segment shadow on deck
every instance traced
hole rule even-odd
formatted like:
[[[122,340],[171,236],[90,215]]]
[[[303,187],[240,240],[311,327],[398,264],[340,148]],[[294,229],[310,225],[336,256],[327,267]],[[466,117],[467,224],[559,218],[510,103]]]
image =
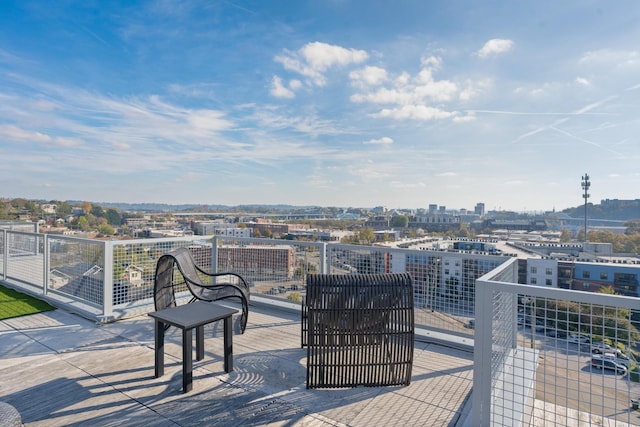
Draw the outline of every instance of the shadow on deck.
[[[306,349],[300,348],[300,319],[298,314],[260,305],[250,307],[249,321],[245,335],[234,335],[234,372],[224,373],[222,353],[222,325],[214,324],[205,328],[205,359],[194,363],[193,391],[182,394],[180,331],[174,328],[167,331],[165,354],[165,376],[154,379],[153,322],[147,315],[100,326],[61,309],[50,312],[1,321],[0,376],[0,399],[18,409],[26,426],[84,425],[171,426],[209,425],[226,426],[274,425],[287,426],[334,426],[415,425],[450,426],[463,424],[465,404],[469,401],[472,384],[473,354],[435,344],[416,342],[412,380],[408,387],[362,387],[347,389],[306,389]]]

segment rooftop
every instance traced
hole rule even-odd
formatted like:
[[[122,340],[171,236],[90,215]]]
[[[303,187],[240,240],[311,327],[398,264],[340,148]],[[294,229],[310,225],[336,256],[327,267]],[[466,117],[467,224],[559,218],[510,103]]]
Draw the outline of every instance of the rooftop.
[[[228,374],[223,371],[222,326],[218,323],[205,327],[205,359],[194,362],[193,391],[182,394],[181,351],[181,331],[171,327],[167,332],[165,348],[165,376],[154,379],[153,319],[145,315],[107,324],[98,324],[63,309],[0,321],[0,334],[3,344],[0,348],[0,400],[17,407],[26,426],[84,425],[171,426],[204,425],[338,426],[409,425],[462,425],[469,405],[473,378],[473,354],[467,351],[432,343],[416,342],[411,385],[404,387],[362,387],[346,389],[306,389],[306,349],[300,347],[300,314],[260,304],[250,306],[249,322],[244,335],[235,335],[233,340],[234,370]]]

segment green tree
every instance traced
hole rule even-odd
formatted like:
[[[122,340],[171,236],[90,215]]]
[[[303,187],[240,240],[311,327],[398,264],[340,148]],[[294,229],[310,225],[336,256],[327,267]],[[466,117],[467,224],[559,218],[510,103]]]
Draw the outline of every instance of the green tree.
[[[571,234],[568,229],[562,229],[561,231],[560,238],[560,242],[570,242],[571,240]]]
[[[460,222],[459,224],[458,237],[462,237],[466,238],[471,237],[471,233],[466,222]]]
[[[91,209],[91,214],[92,214],[97,217],[103,217],[105,216],[105,212],[103,208],[101,206],[93,205]]]
[[[296,302],[301,302],[302,298],[301,299],[301,294],[298,292],[291,292],[287,297],[288,300]]]
[[[118,226],[122,225],[122,218],[119,212],[115,209],[110,208],[106,210],[105,216],[109,224],[113,226]]]
[[[92,208],[92,204],[90,202],[86,201],[84,201],[83,203],[82,201],[81,207],[85,214],[87,214],[91,213]]]
[[[407,227],[409,222],[409,218],[405,215],[397,215],[392,217],[391,222],[391,226],[397,228],[405,228]]]
[[[372,228],[368,227],[365,227],[359,231],[359,241],[362,243],[368,244],[369,245],[375,242],[376,238],[375,234]]]
[[[83,231],[88,231],[90,227],[90,225],[88,220],[85,215],[81,217],[79,217],[77,221],[78,227]]]
[[[53,202],[51,203],[56,205],[56,215],[59,217],[64,217],[71,214],[72,210],[71,206],[68,202],[64,201],[58,202]]]
[[[626,222],[625,224],[626,228],[625,233],[627,235],[640,234],[640,219],[635,219],[637,220],[631,220]]]
[[[107,224],[100,224],[97,228],[98,232],[103,236],[110,236],[116,233],[114,229],[111,225]]]

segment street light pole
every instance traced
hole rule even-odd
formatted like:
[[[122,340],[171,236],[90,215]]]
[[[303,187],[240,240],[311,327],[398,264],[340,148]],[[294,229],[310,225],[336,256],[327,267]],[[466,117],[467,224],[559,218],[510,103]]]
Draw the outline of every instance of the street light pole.
[[[587,240],[587,202],[590,195],[588,192],[591,184],[589,180],[589,175],[585,173],[585,174],[582,178],[582,188],[584,192],[583,196],[584,200],[584,242],[588,241]]]

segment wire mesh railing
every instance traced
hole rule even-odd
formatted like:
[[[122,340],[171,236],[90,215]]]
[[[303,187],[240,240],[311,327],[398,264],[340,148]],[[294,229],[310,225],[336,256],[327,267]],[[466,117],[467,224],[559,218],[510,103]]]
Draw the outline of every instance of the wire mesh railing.
[[[634,408],[640,395],[640,373],[637,366],[640,316],[640,304],[637,298],[603,293],[584,292],[518,284],[512,279],[517,272],[516,262],[511,262],[477,280],[476,327],[474,363],[473,425],[483,426],[546,425],[638,425],[639,419]]]
[[[347,274],[362,273],[409,272],[413,277],[416,327],[466,339],[474,349],[473,425],[559,425],[615,422],[640,424],[632,405],[640,405],[640,372],[637,366],[640,316],[640,300],[630,297],[517,284],[521,272],[518,260],[512,257],[461,251],[422,250],[273,239],[198,236],[120,241],[104,241],[3,229],[0,233],[0,276],[2,280],[54,297],[64,297],[69,304],[82,303],[102,321],[153,310],[153,282],[156,262],[161,255],[177,247],[188,247],[199,265],[210,271],[232,271],[244,277],[251,287],[252,298],[299,304],[306,292],[306,274],[323,273]]]

